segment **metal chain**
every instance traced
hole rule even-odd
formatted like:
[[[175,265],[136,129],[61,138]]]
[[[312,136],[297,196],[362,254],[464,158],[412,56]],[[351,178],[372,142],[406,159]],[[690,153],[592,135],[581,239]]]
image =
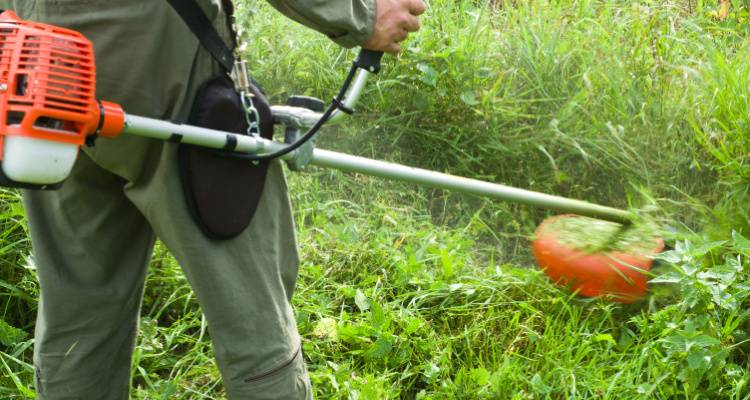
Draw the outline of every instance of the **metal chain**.
[[[248,125],[247,134],[256,137],[260,135],[260,116],[258,111],[253,102],[254,95],[247,90],[240,91],[240,93],[242,104],[245,111],[245,118]]]
[[[241,100],[245,113],[245,118],[248,125],[247,134],[255,137],[260,136],[260,115],[253,101],[254,95],[250,89],[251,85],[247,69],[247,65],[246,62],[238,58],[232,72],[232,76],[237,91],[239,92]]]

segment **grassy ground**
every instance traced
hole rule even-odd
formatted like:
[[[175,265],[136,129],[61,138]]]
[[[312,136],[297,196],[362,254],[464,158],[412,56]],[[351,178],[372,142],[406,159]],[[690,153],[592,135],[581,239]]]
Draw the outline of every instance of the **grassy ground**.
[[[750,225],[747,208],[750,113],[747,14],[742,1],[735,1],[732,15],[723,22],[711,17],[715,5],[692,1],[497,1],[433,0],[424,21],[424,29],[410,41],[402,58],[389,58],[353,124],[325,129],[322,146],[613,205],[640,209],[662,222],[672,250],[661,256],[648,300],[628,306],[578,298],[548,282],[528,257],[528,237],[547,212],[319,169],[289,176],[303,262],[295,303],[306,356],[318,398],[361,399],[406,398],[433,399],[458,398],[750,399],[748,296]],[[133,369],[134,398],[223,399],[205,325],[194,297],[170,254],[158,246],[151,268]],[[322,37],[284,20],[264,4],[241,3],[238,11],[246,37],[254,39],[246,48],[254,73],[278,102],[296,92],[328,98],[337,86],[353,53],[339,50]],[[0,398],[32,397],[31,340],[37,288],[18,194],[3,191],[0,235],[0,295],[4,297],[0,330]]]

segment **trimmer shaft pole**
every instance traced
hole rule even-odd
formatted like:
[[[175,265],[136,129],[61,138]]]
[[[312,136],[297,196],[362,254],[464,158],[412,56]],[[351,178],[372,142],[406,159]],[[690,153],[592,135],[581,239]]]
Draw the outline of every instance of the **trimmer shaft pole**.
[[[626,211],[582,201],[525,190],[498,184],[427,170],[324,150],[316,149],[311,163],[323,167],[331,168],[394,180],[480,196],[574,214],[625,224],[631,221],[631,215]]]
[[[631,215],[627,211],[599,205],[583,201],[545,194],[478,180],[465,178],[437,172],[320,149],[315,149],[310,163],[315,165],[405,182],[443,189],[569,213],[625,224],[631,222]],[[179,124],[153,119],[128,115],[123,133],[190,144],[217,149],[228,148],[237,152],[250,153],[265,153],[281,149],[287,145],[260,138],[242,135],[236,135],[225,132]],[[284,160],[296,157],[296,151],[280,157]]]

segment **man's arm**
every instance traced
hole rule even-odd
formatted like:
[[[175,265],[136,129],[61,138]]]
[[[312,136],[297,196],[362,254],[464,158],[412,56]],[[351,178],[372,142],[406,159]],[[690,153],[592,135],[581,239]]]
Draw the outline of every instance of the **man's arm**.
[[[425,6],[422,0],[268,0],[270,4],[290,18],[329,36],[335,42],[345,47],[363,46],[368,49],[393,53],[397,53],[400,49],[399,42],[405,39],[409,32],[414,32],[419,29],[418,15],[424,12]]]

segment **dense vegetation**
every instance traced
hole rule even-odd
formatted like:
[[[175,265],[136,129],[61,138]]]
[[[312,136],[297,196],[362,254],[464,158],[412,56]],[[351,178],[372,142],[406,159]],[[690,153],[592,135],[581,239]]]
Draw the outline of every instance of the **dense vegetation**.
[[[500,1],[432,0],[421,32],[408,41],[404,55],[389,59],[354,120],[325,130],[321,146],[636,210],[661,223],[670,250],[659,256],[648,300],[629,306],[577,297],[549,283],[529,258],[528,237],[548,212],[318,169],[289,176],[303,259],[295,306],[313,383],[319,399],[464,398],[750,399],[750,298],[750,212],[747,205],[750,186],[750,47],[747,4],[737,0],[727,20],[716,19],[713,1]],[[211,399],[224,397],[199,308],[173,258],[158,246],[144,299],[139,342],[132,371],[135,398]],[[254,74],[279,103],[289,94],[302,93],[327,98],[336,89],[353,54],[279,16],[265,4],[245,2],[237,10]],[[3,313],[0,323],[0,398],[33,398],[32,337],[38,289],[19,195],[2,190],[0,279]]]

